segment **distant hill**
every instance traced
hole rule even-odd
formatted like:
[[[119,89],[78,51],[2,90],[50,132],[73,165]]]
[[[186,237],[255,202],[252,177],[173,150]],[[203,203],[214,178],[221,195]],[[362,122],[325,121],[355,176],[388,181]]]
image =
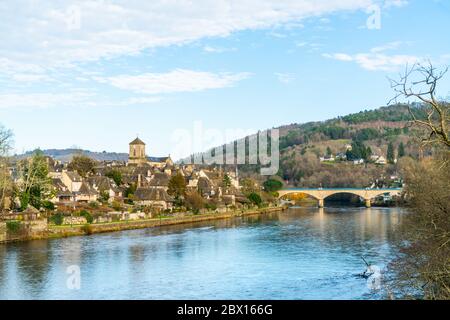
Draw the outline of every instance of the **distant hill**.
[[[47,156],[49,156],[59,161],[64,162],[69,162],[75,154],[76,155],[82,154],[98,161],[128,161],[128,154],[124,153],[106,152],[107,151],[99,152],[93,152],[88,150],[76,149],[48,149],[41,151]],[[21,155],[15,156],[20,159],[21,158],[27,157],[32,155],[34,151],[29,151]]]

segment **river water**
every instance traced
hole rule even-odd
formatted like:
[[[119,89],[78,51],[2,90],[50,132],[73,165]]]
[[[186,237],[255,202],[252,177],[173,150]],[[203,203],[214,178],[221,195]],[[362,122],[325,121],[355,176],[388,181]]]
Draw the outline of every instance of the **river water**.
[[[395,252],[393,244],[396,235],[395,231],[404,212],[400,209],[364,208],[328,208],[322,209],[292,208],[286,212],[177,226],[119,232],[81,237],[35,241],[0,245],[0,299],[383,299],[384,293],[378,286],[378,277],[369,281],[356,276],[366,269],[362,257],[382,269],[389,263]]]

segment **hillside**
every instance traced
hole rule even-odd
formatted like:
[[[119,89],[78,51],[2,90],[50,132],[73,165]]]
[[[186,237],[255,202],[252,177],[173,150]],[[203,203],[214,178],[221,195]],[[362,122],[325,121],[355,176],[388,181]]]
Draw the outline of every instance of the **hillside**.
[[[42,150],[44,154],[62,162],[70,162],[70,161],[74,155],[82,154],[98,161],[128,161],[128,154],[124,153],[105,152],[93,152],[88,150],[76,149],[48,149],[46,150]],[[32,155],[34,151],[29,151],[21,155],[16,155],[17,158],[22,158],[27,157]]]
[[[279,176],[289,185],[304,187],[365,187],[375,185],[392,186],[393,182],[389,181],[391,176],[399,176],[403,157],[417,158],[419,154],[416,137],[419,133],[418,129],[410,127],[409,122],[411,118],[407,105],[395,105],[368,111],[364,111],[333,119],[327,121],[280,127],[280,140],[281,160]],[[388,147],[390,143],[393,147],[394,158],[399,161],[397,165],[392,164],[380,165],[375,164],[373,159],[378,155],[388,159]],[[336,155],[347,156],[349,160],[365,158],[365,165],[355,165],[352,161],[337,160],[331,162],[318,160],[330,153],[336,158]],[[420,105],[413,108],[415,113],[423,112]],[[349,150],[349,146],[353,147]]]
[[[280,127],[280,168],[278,175],[288,186],[307,187],[365,187],[377,185],[382,186],[393,186],[392,176],[398,176],[402,165],[402,160],[398,165],[390,164],[383,165],[375,164],[374,157],[381,156],[387,159],[388,145],[392,143],[394,158],[417,158],[419,154],[416,137],[418,133],[418,128],[411,128],[409,124],[410,114],[407,105],[394,105],[369,111],[365,111],[320,122],[313,122],[301,124],[292,124]],[[266,178],[258,176],[258,169],[253,166],[243,165],[239,167],[243,176],[247,176],[260,180]],[[355,165],[353,161],[348,161],[341,159],[330,161],[320,161],[327,155],[344,157],[349,156],[348,160],[365,159],[365,164]],[[421,105],[414,105],[413,109],[415,113],[423,113]],[[351,145],[353,151],[348,150]]]

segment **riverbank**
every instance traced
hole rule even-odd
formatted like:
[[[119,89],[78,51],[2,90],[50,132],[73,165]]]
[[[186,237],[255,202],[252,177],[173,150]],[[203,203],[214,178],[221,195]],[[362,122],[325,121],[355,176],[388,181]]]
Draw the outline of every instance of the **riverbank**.
[[[244,211],[240,210],[232,211],[224,213],[212,213],[193,215],[189,215],[177,217],[167,217],[144,220],[128,221],[105,223],[78,225],[65,225],[61,226],[49,225],[45,229],[41,228],[35,232],[30,227],[28,232],[22,232],[15,235],[8,235],[6,226],[0,227],[0,231],[2,231],[6,234],[0,238],[0,244],[11,242],[70,237],[112,232],[137,229],[151,228],[174,225],[186,224],[205,221],[227,219],[244,216],[259,215],[268,213],[285,211],[288,207],[268,207],[270,208],[253,209]]]

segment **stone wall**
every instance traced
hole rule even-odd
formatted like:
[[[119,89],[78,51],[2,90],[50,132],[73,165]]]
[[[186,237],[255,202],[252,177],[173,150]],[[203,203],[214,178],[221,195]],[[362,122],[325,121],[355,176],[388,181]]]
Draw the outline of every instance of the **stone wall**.
[[[63,225],[83,225],[87,224],[87,221],[85,217],[75,217],[71,216],[73,217],[64,217],[63,221]]]
[[[7,232],[6,223],[4,222],[0,222],[0,243],[6,241],[7,237]]]
[[[25,240],[30,239],[36,238],[45,237],[48,231],[48,224],[46,219],[38,219],[40,220],[27,221],[23,221],[19,222],[21,227],[15,232],[8,231],[7,222],[0,222],[0,243],[4,242]]]

